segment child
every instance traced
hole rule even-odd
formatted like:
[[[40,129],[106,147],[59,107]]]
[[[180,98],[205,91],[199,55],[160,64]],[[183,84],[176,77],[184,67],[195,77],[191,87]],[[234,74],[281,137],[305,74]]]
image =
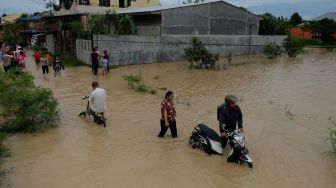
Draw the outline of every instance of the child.
[[[62,63],[59,58],[59,56],[56,56],[52,66],[53,66],[54,73],[54,77],[58,76],[57,75],[61,76],[61,68],[64,70],[65,69]]]
[[[102,62],[103,64],[103,75],[106,74],[107,76],[108,72],[108,59],[103,58]]]
[[[35,50],[32,56],[34,57],[34,58],[37,70],[39,70],[40,66],[40,62],[41,54],[37,49],[36,52]]]
[[[17,55],[17,59],[19,63],[19,67],[23,69],[25,68],[25,56],[23,51],[20,51],[18,57]]]

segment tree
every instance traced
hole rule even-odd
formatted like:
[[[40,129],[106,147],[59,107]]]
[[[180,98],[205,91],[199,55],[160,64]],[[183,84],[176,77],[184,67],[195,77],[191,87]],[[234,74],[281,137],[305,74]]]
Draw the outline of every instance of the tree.
[[[274,27],[276,18],[271,14],[270,13],[266,13],[259,16],[261,17],[260,23],[259,34],[264,35],[270,35],[274,34],[275,29]]]
[[[332,34],[333,35],[336,31],[336,22],[330,19],[324,18],[326,19],[324,19],[317,21],[313,21],[309,22],[306,24],[305,25],[306,28],[311,30],[316,33],[320,33],[321,35],[321,39],[324,44],[329,44],[334,42]]]
[[[302,17],[296,12],[291,16],[291,17],[289,21],[293,26],[295,26],[302,23],[303,21]]]
[[[110,25],[112,24],[114,30],[114,34],[123,35],[132,35],[137,34],[137,28],[131,16],[125,15],[121,16],[116,13],[115,11],[111,12],[112,11],[108,11],[103,15],[92,15],[88,17],[88,31],[92,34],[109,34],[111,33],[111,29]]]
[[[26,22],[22,21],[18,21],[14,23],[7,23],[7,24],[3,26],[3,30],[4,34],[3,39],[5,41],[12,41],[16,42],[17,36],[18,33],[23,30],[27,29],[29,24]],[[28,16],[27,14],[22,14],[20,17],[20,18],[24,18]]]
[[[246,11],[248,11],[248,9],[244,7],[239,7],[239,9]]]
[[[46,2],[46,8],[49,9],[51,15],[52,13],[52,11],[56,5],[56,0],[42,0]]]
[[[280,17],[276,18],[275,16],[269,13],[267,13],[260,15],[261,18],[259,26],[259,34],[262,35],[287,35],[288,29],[291,27],[287,19]]]
[[[219,55],[217,54],[212,54],[207,50],[202,42],[198,38],[194,37],[192,39],[192,47],[186,48],[184,50],[186,59],[190,62],[190,64],[189,68],[192,68],[203,69],[201,68],[208,69],[209,67],[214,69],[216,61],[218,61],[219,57]],[[193,64],[195,61],[196,65]]]

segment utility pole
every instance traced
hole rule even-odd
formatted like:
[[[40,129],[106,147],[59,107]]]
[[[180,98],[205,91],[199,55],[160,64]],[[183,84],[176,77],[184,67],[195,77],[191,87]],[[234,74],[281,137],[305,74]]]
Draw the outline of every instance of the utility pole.
[[[250,24],[249,27],[249,42],[248,51],[248,55],[250,55],[251,41],[251,32],[252,24]]]

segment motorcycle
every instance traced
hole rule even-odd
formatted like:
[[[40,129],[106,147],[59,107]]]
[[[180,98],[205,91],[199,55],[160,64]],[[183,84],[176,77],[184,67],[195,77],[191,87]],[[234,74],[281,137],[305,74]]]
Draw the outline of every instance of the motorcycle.
[[[194,149],[198,148],[202,148],[206,153],[210,155],[215,154],[223,155],[223,151],[222,144],[223,140],[221,138],[214,130],[203,124],[200,124],[195,127],[189,140],[190,145]],[[228,162],[247,163],[250,168],[254,167],[252,159],[248,155],[248,151],[245,145],[245,138],[241,135],[236,130],[232,132],[225,130],[227,134],[228,142],[231,148],[227,161]]]
[[[98,124],[99,125],[104,125],[102,126],[106,127],[106,120],[101,113],[94,112],[96,113],[93,114],[93,118],[94,122]],[[82,98],[82,100],[87,100],[87,111],[89,108],[89,99],[88,101],[89,97],[88,96],[84,96],[86,97]],[[86,116],[86,111],[82,111],[84,112],[79,113],[79,116],[85,118]]]

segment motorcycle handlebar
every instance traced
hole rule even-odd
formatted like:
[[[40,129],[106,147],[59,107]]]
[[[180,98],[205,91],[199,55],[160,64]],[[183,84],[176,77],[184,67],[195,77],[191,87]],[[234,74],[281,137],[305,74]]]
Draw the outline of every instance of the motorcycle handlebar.
[[[225,134],[231,135],[235,134],[239,134],[241,132],[239,130],[235,130],[232,132],[230,132],[226,129],[223,130],[227,133]]]
[[[88,97],[90,96],[86,96],[81,99],[83,100],[90,98]]]

